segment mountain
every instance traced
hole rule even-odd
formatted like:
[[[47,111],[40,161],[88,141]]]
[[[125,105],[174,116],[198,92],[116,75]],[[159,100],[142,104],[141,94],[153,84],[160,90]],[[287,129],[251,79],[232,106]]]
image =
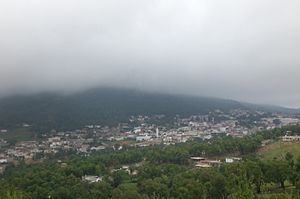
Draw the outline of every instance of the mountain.
[[[0,100],[0,128],[9,128],[18,124],[26,123],[47,129],[55,128],[56,129],[71,129],[83,126],[87,124],[96,124],[109,125],[128,121],[129,116],[134,115],[141,114],[145,115],[150,114],[165,114],[171,116],[176,114],[187,115],[202,113],[206,113],[212,110],[218,109],[226,111],[231,109],[242,108],[246,108],[245,104],[236,101],[204,97],[198,97],[177,95],[150,93],[133,90],[127,90],[104,88],[94,89],[70,95],[61,95],[50,93],[27,96],[11,96]]]
[[[77,127],[88,124],[112,124],[116,122],[128,121],[128,116],[140,114],[163,114],[170,115],[181,114],[186,115],[196,113],[206,113],[211,110],[218,109],[227,110],[241,107],[240,103],[235,101],[203,97],[196,97],[176,95],[147,93],[133,90],[122,90],[118,89],[101,88],[86,91],[70,95],[61,95],[48,93],[29,96],[15,96],[4,98],[0,100],[0,127],[7,127],[17,124],[27,123],[42,126],[48,126],[52,128],[56,128],[67,127],[65,128]]]
[[[259,104],[243,103],[245,102],[241,103],[243,106],[249,109],[254,110],[266,111],[267,112],[278,113],[295,114],[300,114],[300,109],[295,109],[283,107],[279,106],[271,105],[262,104],[264,105]]]

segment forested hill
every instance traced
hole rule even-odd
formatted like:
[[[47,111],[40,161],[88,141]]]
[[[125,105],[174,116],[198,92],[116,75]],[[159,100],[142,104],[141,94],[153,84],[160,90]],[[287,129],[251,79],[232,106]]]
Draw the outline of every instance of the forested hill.
[[[161,114],[172,115],[177,114],[188,115],[198,113],[205,113],[215,109],[227,110],[242,107],[240,103],[235,101],[202,97],[192,97],[176,95],[160,94],[156,94],[130,90],[106,89],[100,88],[70,95],[47,94],[43,94],[28,96],[16,96],[5,98],[0,100],[0,128],[7,128],[11,125],[26,123],[54,128],[58,128],[62,127],[71,128],[77,127],[91,123],[107,124],[111,124],[115,122],[128,121],[129,115],[144,114]]]

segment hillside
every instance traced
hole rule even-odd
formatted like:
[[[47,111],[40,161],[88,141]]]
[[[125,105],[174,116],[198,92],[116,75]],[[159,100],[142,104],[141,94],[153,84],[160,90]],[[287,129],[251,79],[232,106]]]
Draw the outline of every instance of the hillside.
[[[243,107],[240,103],[235,101],[202,97],[194,97],[175,95],[147,93],[131,90],[103,89],[95,89],[70,95],[46,94],[41,94],[29,96],[14,96],[0,100],[0,127],[7,128],[15,124],[27,123],[54,128],[62,128],[60,127],[72,128],[84,125],[90,123],[111,124],[115,122],[127,121],[130,115],[143,114],[165,114],[171,116],[177,114],[188,115],[198,113],[205,113],[215,109],[226,110]]]
[[[291,153],[295,159],[295,162],[298,157],[300,153],[300,143],[296,142],[287,142],[277,141],[277,142],[267,145],[259,150],[258,153],[262,158],[269,161],[275,159],[280,160],[284,160],[285,158],[286,153]]]
[[[287,108],[273,105],[267,105],[246,103],[243,102],[242,105],[250,109],[255,110],[259,110],[269,112],[278,113],[295,114],[300,114],[300,109]]]
[[[32,124],[37,127],[42,127],[48,129],[63,129],[61,128],[70,129],[80,127],[87,124],[96,124],[109,125],[127,121],[129,116],[134,115],[141,114],[145,115],[150,114],[164,114],[171,117],[176,114],[187,115],[202,113],[206,113],[212,110],[219,109],[225,111],[237,108],[253,109],[248,104],[242,103],[236,101],[204,97],[198,97],[177,95],[150,93],[133,90],[126,90],[103,88],[98,88],[70,95],[63,95],[48,93],[26,96],[11,96],[0,100],[0,128],[6,128],[15,127],[16,124],[20,125],[24,123]]]

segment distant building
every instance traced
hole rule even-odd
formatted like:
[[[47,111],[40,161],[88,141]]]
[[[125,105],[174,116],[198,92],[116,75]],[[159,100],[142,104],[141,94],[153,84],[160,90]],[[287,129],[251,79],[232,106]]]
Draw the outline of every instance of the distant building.
[[[225,163],[233,163],[235,161],[231,158],[226,158],[225,161]]]
[[[287,142],[291,142],[298,141],[299,143],[300,139],[300,136],[290,136],[286,135],[281,137],[282,141]]]
[[[103,146],[98,146],[96,147],[91,147],[90,151],[91,150],[92,151],[96,151],[103,150],[107,147]]]
[[[8,163],[8,160],[6,159],[0,159],[0,164],[4,164]]]
[[[225,163],[232,163],[236,161],[240,161],[241,159],[242,158],[234,157],[232,158],[227,158],[225,159]]]
[[[223,163],[219,160],[205,160],[200,162],[200,163],[209,164],[207,165],[214,166],[219,166]]]
[[[191,157],[190,159],[194,161],[202,161],[206,159],[207,158],[201,157]]]
[[[212,166],[208,164],[204,163],[197,163],[195,166],[199,168],[211,168]]]
[[[156,138],[159,138],[159,130],[160,129],[156,128]]]
[[[212,167],[219,166],[223,163],[219,160],[209,160],[203,157],[191,157],[191,161],[192,160],[197,163],[194,165],[199,168],[207,168]]]
[[[137,142],[142,141],[146,141],[151,139],[151,136],[146,135],[144,136],[137,136],[136,139]]]
[[[83,182],[92,183],[96,183],[102,181],[102,177],[97,176],[85,175],[86,176],[82,176],[82,180]]]
[[[60,142],[61,138],[59,137],[50,137],[52,138],[48,138],[48,142]]]
[[[24,123],[23,126],[25,128],[31,127],[32,126],[26,123]]]

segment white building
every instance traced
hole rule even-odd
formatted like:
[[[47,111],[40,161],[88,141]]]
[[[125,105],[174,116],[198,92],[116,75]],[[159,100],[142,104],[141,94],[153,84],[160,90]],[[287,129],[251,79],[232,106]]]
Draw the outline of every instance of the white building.
[[[90,183],[94,183],[101,182],[102,181],[102,177],[97,176],[85,175],[86,176],[82,176],[82,181]]]
[[[233,163],[235,161],[231,158],[226,158],[225,161],[225,163]]]
[[[0,164],[4,164],[8,163],[8,160],[6,159],[0,159]]]
[[[142,141],[146,141],[151,139],[151,136],[146,135],[144,136],[137,136],[136,139],[137,142]]]
[[[159,138],[159,130],[160,129],[156,128],[156,138]]]
[[[103,146],[98,146],[96,147],[91,147],[90,151],[91,150],[92,151],[96,151],[103,150],[107,147]]]
[[[280,138],[282,138],[282,141],[287,142],[300,141],[300,136],[290,136],[286,135]]]

